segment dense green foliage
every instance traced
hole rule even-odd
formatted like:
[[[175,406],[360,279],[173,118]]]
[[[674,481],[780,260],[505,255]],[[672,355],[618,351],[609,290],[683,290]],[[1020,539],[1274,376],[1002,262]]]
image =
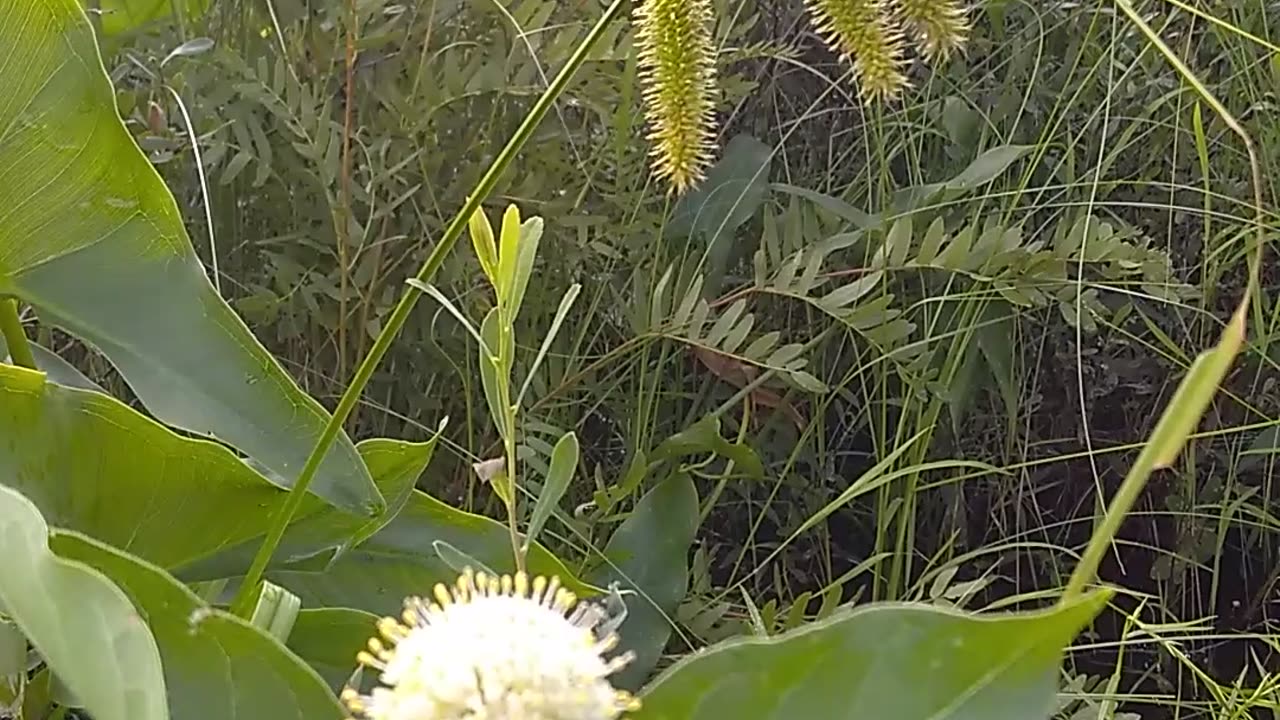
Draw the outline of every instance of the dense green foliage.
[[[563,92],[489,188],[485,176],[602,16],[602,3],[304,0],[182,2],[14,0],[0,6],[0,141],[0,316],[18,307],[30,348],[6,326],[14,363],[0,368],[0,705],[42,719],[57,704],[98,718],[341,716],[335,692],[347,681],[374,619],[468,566],[556,575],[580,594],[627,602],[619,636],[637,658],[615,680],[641,697],[640,718],[865,716],[903,718],[1251,717],[1280,703],[1271,602],[1280,573],[1271,461],[1280,443],[1272,273],[1251,288],[1248,261],[1276,220],[1274,94],[1280,75],[1272,9],[1250,2],[1146,3],[1147,33],[1122,2],[977,4],[965,53],[909,70],[913,86],[895,104],[863,104],[843,62],[807,30],[800,1],[717,0],[718,156],[700,186],[672,195],[650,174],[632,26],[625,15],[608,22]],[[289,494],[345,390],[388,327],[398,331],[304,494]],[[1242,119],[1266,182],[1255,189],[1250,158],[1223,111]],[[259,588],[253,559],[282,530]],[[1082,591],[1095,576],[1116,592]]]

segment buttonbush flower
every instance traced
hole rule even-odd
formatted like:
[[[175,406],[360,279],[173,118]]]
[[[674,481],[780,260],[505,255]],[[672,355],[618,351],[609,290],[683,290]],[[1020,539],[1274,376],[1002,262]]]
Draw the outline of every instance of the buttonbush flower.
[[[670,184],[675,191],[683,192],[701,180],[712,157],[715,132],[716,71],[711,0],[642,0],[635,9],[634,18],[642,94],[645,105],[655,174]]]
[[[407,598],[401,618],[383,618],[378,625],[379,634],[358,657],[360,664],[379,671],[379,683],[367,696],[347,687],[341,698],[355,718],[375,720],[612,720],[639,706],[631,694],[614,689],[607,678],[631,660],[627,653],[606,657],[616,646],[618,637],[599,628],[607,613],[595,603],[582,603],[556,579],[532,578],[522,573],[497,577],[467,570],[453,587],[436,585],[433,600]]]
[[[807,7],[816,28],[833,49],[851,60],[860,95],[869,103],[878,100],[893,100],[909,85],[904,72],[904,47],[902,34],[891,7],[885,0],[806,0]]]
[[[904,27],[919,51],[928,60],[945,61],[953,52],[962,48],[968,37],[969,23],[965,6],[958,0],[896,0],[898,11]]]

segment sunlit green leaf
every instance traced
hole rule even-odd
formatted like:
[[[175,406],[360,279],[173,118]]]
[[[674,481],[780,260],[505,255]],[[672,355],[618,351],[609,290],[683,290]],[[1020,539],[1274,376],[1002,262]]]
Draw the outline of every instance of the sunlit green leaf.
[[[41,319],[79,336],[105,354],[153,415],[171,425],[226,441],[292,483],[329,418],[326,411],[296,385],[216,292],[192,247],[176,202],[117,115],[113,90],[99,58],[91,26],[75,0],[9,0],[0,4],[0,45],[7,57],[0,71],[0,207],[0,295],[10,294],[36,307]],[[373,515],[384,505],[351,442],[343,435],[325,460],[310,489],[334,505],[362,515]]]
[[[138,613],[154,633],[162,657],[170,714],[174,718],[199,718],[211,720],[279,720],[286,717],[301,720],[336,720],[346,716],[333,693],[319,676],[268,633],[239,618],[209,606],[162,570],[77,533],[57,532],[50,543],[60,555],[86,563],[118,583],[138,607]]]
[[[221,445],[201,439],[183,438],[106,394],[64,387],[48,381],[41,373],[0,364],[0,484],[13,486],[38,506],[49,522],[59,527],[77,530],[165,568],[174,569],[201,562],[200,577],[223,577],[240,573],[247,565],[285,492]],[[305,499],[294,525],[285,538],[278,560],[283,561],[340,543],[370,524],[384,523],[389,514],[373,519],[349,515],[310,497]],[[434,449],[434,442],[419,444],[388,440],[370,440],[360,444],[362,454],[394,508],[402,504]]]

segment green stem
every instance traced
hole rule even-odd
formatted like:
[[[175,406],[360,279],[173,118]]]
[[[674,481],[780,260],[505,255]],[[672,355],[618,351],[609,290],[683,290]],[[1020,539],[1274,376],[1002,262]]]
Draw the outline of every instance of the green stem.
[[[38,369],[31,349],[30,343],[22,327],[18,312],[17,300],[0,298],[0,331],[8,348],[8,352],[15,365],[32,369]]]
[[[323,459],[355,406],[372,375],[407,320],[421,292],[407,286],[386,324],[358,368],[295,483],[274,517],[269,531],[244,578],[231,608],[242,617],[247,617],[252,611],[253,592],[303,500],[306,492]],[[573,55],[538,100],[482,178],[460,211],[453,219],[439,242],[416,275],[417,280],[427,284],[439,269],[467,226],[470,218],[492,191],[498,181],[585,61],[589,53],[621,10],[625,0],[614,0],[576,49]]]
[[[501,382],[497,388],[504,415],[502,434],[504,447],[507,503],[508,529],[517,572],[525,572],[525,553],[519,536],[518,521],[517,460],[516,453],[515,432],[517,417],[517,407],[512,404],[509,384]],[[506,338],[502,338],[499,348],[499,377],[508,378],[515,359],[509,356],[508,348],[513,347],[514,343],[509,344]],[[503,318],[500,312],[500,333],[514,333],[513,318]]]

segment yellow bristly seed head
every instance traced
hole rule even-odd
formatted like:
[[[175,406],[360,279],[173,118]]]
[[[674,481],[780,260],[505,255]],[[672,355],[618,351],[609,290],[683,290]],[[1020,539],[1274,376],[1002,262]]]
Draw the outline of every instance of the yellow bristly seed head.
[[[970,27],[966,5],[960,0],[896,0],[898,12],[906,31],[924,57],[932,61],[944,61],[954,52],[960,50],[967,40]]]
[[[860,94],[869,103],[878,100],[890,100],[895,98],[909,85],[904,73],[903,45],[901,32],[891,9],[885,0],[807,0],[807,6],[817,30],[835,50],[851,59]]]
[[[654,170],[659,177],[669,182],[675,191],[683,192],[702,179],[712,156],[715,131],[714,107],[716,90],[712,7],[709,0],[643,0],[636,9],[634,18],[643,97],[646,108]]]

